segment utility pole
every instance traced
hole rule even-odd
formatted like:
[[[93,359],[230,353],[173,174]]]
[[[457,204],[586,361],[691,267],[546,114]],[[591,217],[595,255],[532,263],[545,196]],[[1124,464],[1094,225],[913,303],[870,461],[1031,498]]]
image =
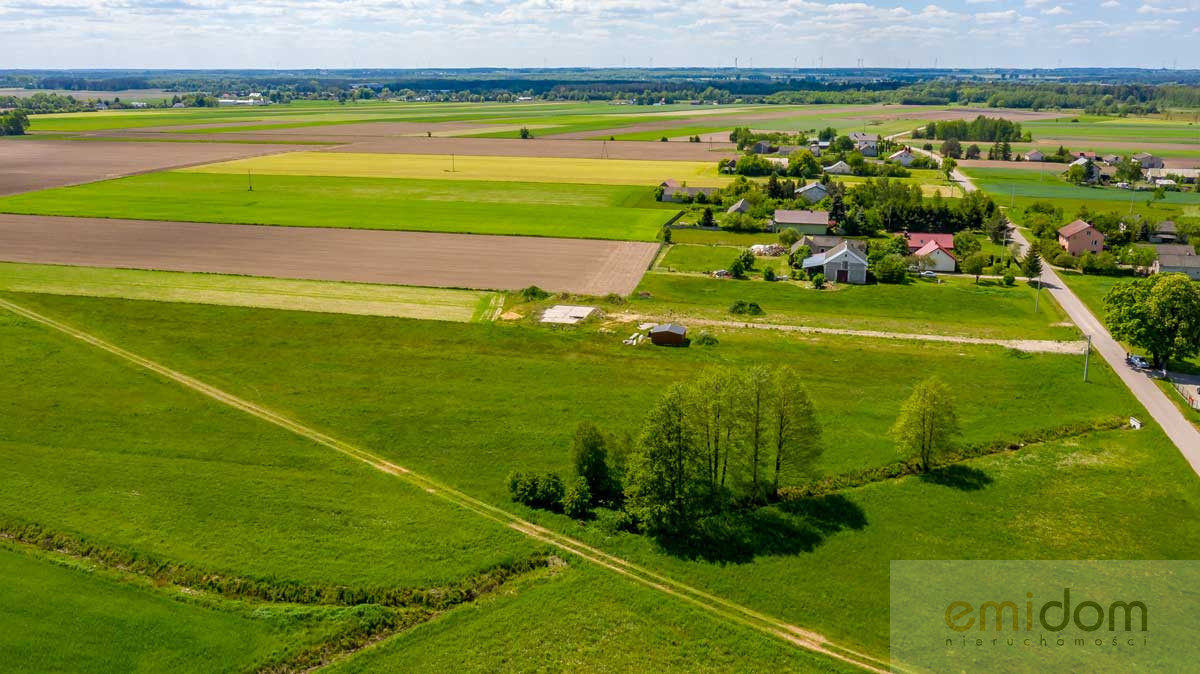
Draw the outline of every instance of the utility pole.
[[[248,168],[247,172],[248,184],[248,191],[253,191],[252,179],[251,174],[251,172]]]
[[[1087,349],[1085,352],[1084,375],[1084,382],[1088,382],[1088,370],[1089,366],[1090,354],[1092,343],[1092,336],[1090,333],[1087,337]]]
[[[1039,312],[1039,305],[1041,285],[1041,277],[1039,276],[1037,280],[1037,290],[1035,296],[1035,313]]]

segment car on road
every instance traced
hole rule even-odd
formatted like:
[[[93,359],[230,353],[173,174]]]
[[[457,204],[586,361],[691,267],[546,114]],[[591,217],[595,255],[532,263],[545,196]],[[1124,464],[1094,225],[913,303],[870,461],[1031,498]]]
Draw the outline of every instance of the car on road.
[[[1125,361],[1132,367],[1139,369],[1149,369],[1151,366],[1150,362],[1141,356],[1129,355]]]
[[[937,273],[927,270],[920,273],[921,278],[937,279],[938,277]]]

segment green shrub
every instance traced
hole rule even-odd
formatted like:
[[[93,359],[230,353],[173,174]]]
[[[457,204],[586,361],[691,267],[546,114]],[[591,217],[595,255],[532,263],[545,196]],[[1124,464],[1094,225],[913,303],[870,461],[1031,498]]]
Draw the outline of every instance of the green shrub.
[[[701,346],[715,346],[719,344],[719,340],[711,334],[703,330],[696,338],[692,340],[692,343]]]
[[[1053,260],[1053,264],[1056,266],[1067,269],[1075,269],[1077,265],[1077,258],[1062,250]]]
[[[523,300],[527,302],[538,301],[548,298],[551,294],[534,285],[525,288],[520,291],[520,294]]]
[[[774,269],[770,267],[766,267],[763,273],[763,277],[765,281],[772,282],[776,280],[776,275]]]
[[[581,476],[576,476],[570,485],[566,488],[561,500],[563,512],[568,516],[574,519],[585,519],[590,513],[592,496],[587,479]]]
[[[512,500],[531,507],[557,511],[561,509],[565,490],[562,480],[556,474],[550,473],[542,475],[518,472],[509,474],[508,487]]]
[[[814,288],[818,290],[822,289],[825,285],[826,279],[823,273],[818,273],[813,275],[811,280]]]
[[[1003,284],[1010,287],[1015,284],[1015,276],[1010,272],[1006,272],[1003,277]]]
[[[897,254],[891,253],[878,260],[875,264],[873,270],[877,280],[881,283],[890,283],[895,284],[904,282],[907,276],[907,269],[908,265],[904,258]]]
[[[730,313],[741,315],[753,315],[757,316],[765,314],[764,310],[756,302],[748,302],[744,300],[736,300],[729,309]]]
[[[638,529],[635,520],[627,511],[599,508],[594,511],[595,522],[598,528],[606,534],[613,535],[622,532],[636,533]]]

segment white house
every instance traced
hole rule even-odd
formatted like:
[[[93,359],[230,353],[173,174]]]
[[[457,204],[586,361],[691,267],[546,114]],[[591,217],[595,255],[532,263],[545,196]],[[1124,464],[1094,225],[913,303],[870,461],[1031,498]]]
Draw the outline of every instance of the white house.
[[[946,250],[936,241],[929,241],[913,254],[922,261],[924,269],[944,273],[951,273],[956,270],[957,262],[953,254]]]
[[[852,169],[850,165],[844,161],[839,161],[823,169],[826,173],[838,175],[849,175],[852,173]]]
[[[1034,149],[1026,153],[1025,157],[1027,161],[1035,161],[1039,162],[1044,161],[1045,157],[1044,153],[1039,150]]]
[[[905,167],[910,166],[914,159],[913,153],[906,148],[889,155],[888,159],[896,162]]]

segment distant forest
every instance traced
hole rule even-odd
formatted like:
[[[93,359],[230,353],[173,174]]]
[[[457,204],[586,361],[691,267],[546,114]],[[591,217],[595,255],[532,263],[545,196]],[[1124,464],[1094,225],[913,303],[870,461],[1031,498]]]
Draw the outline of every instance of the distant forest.
[[[1039,110],[1069,108],[1104,114],[1146,114],[1169,108],[1200,108],[1200,70],[1080,69],[1028,70],[839,69],[809,70],[756,69],[512,69],[238,71],[0,71],[0,86],[37,90],[106,91],[161,89],[182,96],[171,101],[194,105],[212,102],[205,96],[259,92],[275,102],[303,99],[348,101],[379,98],[439,101],[504,101],[523,100],[622,101],[641,105],[690,101],[795,104],[799,103],[941,105],[958,103]],[[66,96],[31,99],[0,95],[0,108],[22,108],[34,113],[91,108]]]

